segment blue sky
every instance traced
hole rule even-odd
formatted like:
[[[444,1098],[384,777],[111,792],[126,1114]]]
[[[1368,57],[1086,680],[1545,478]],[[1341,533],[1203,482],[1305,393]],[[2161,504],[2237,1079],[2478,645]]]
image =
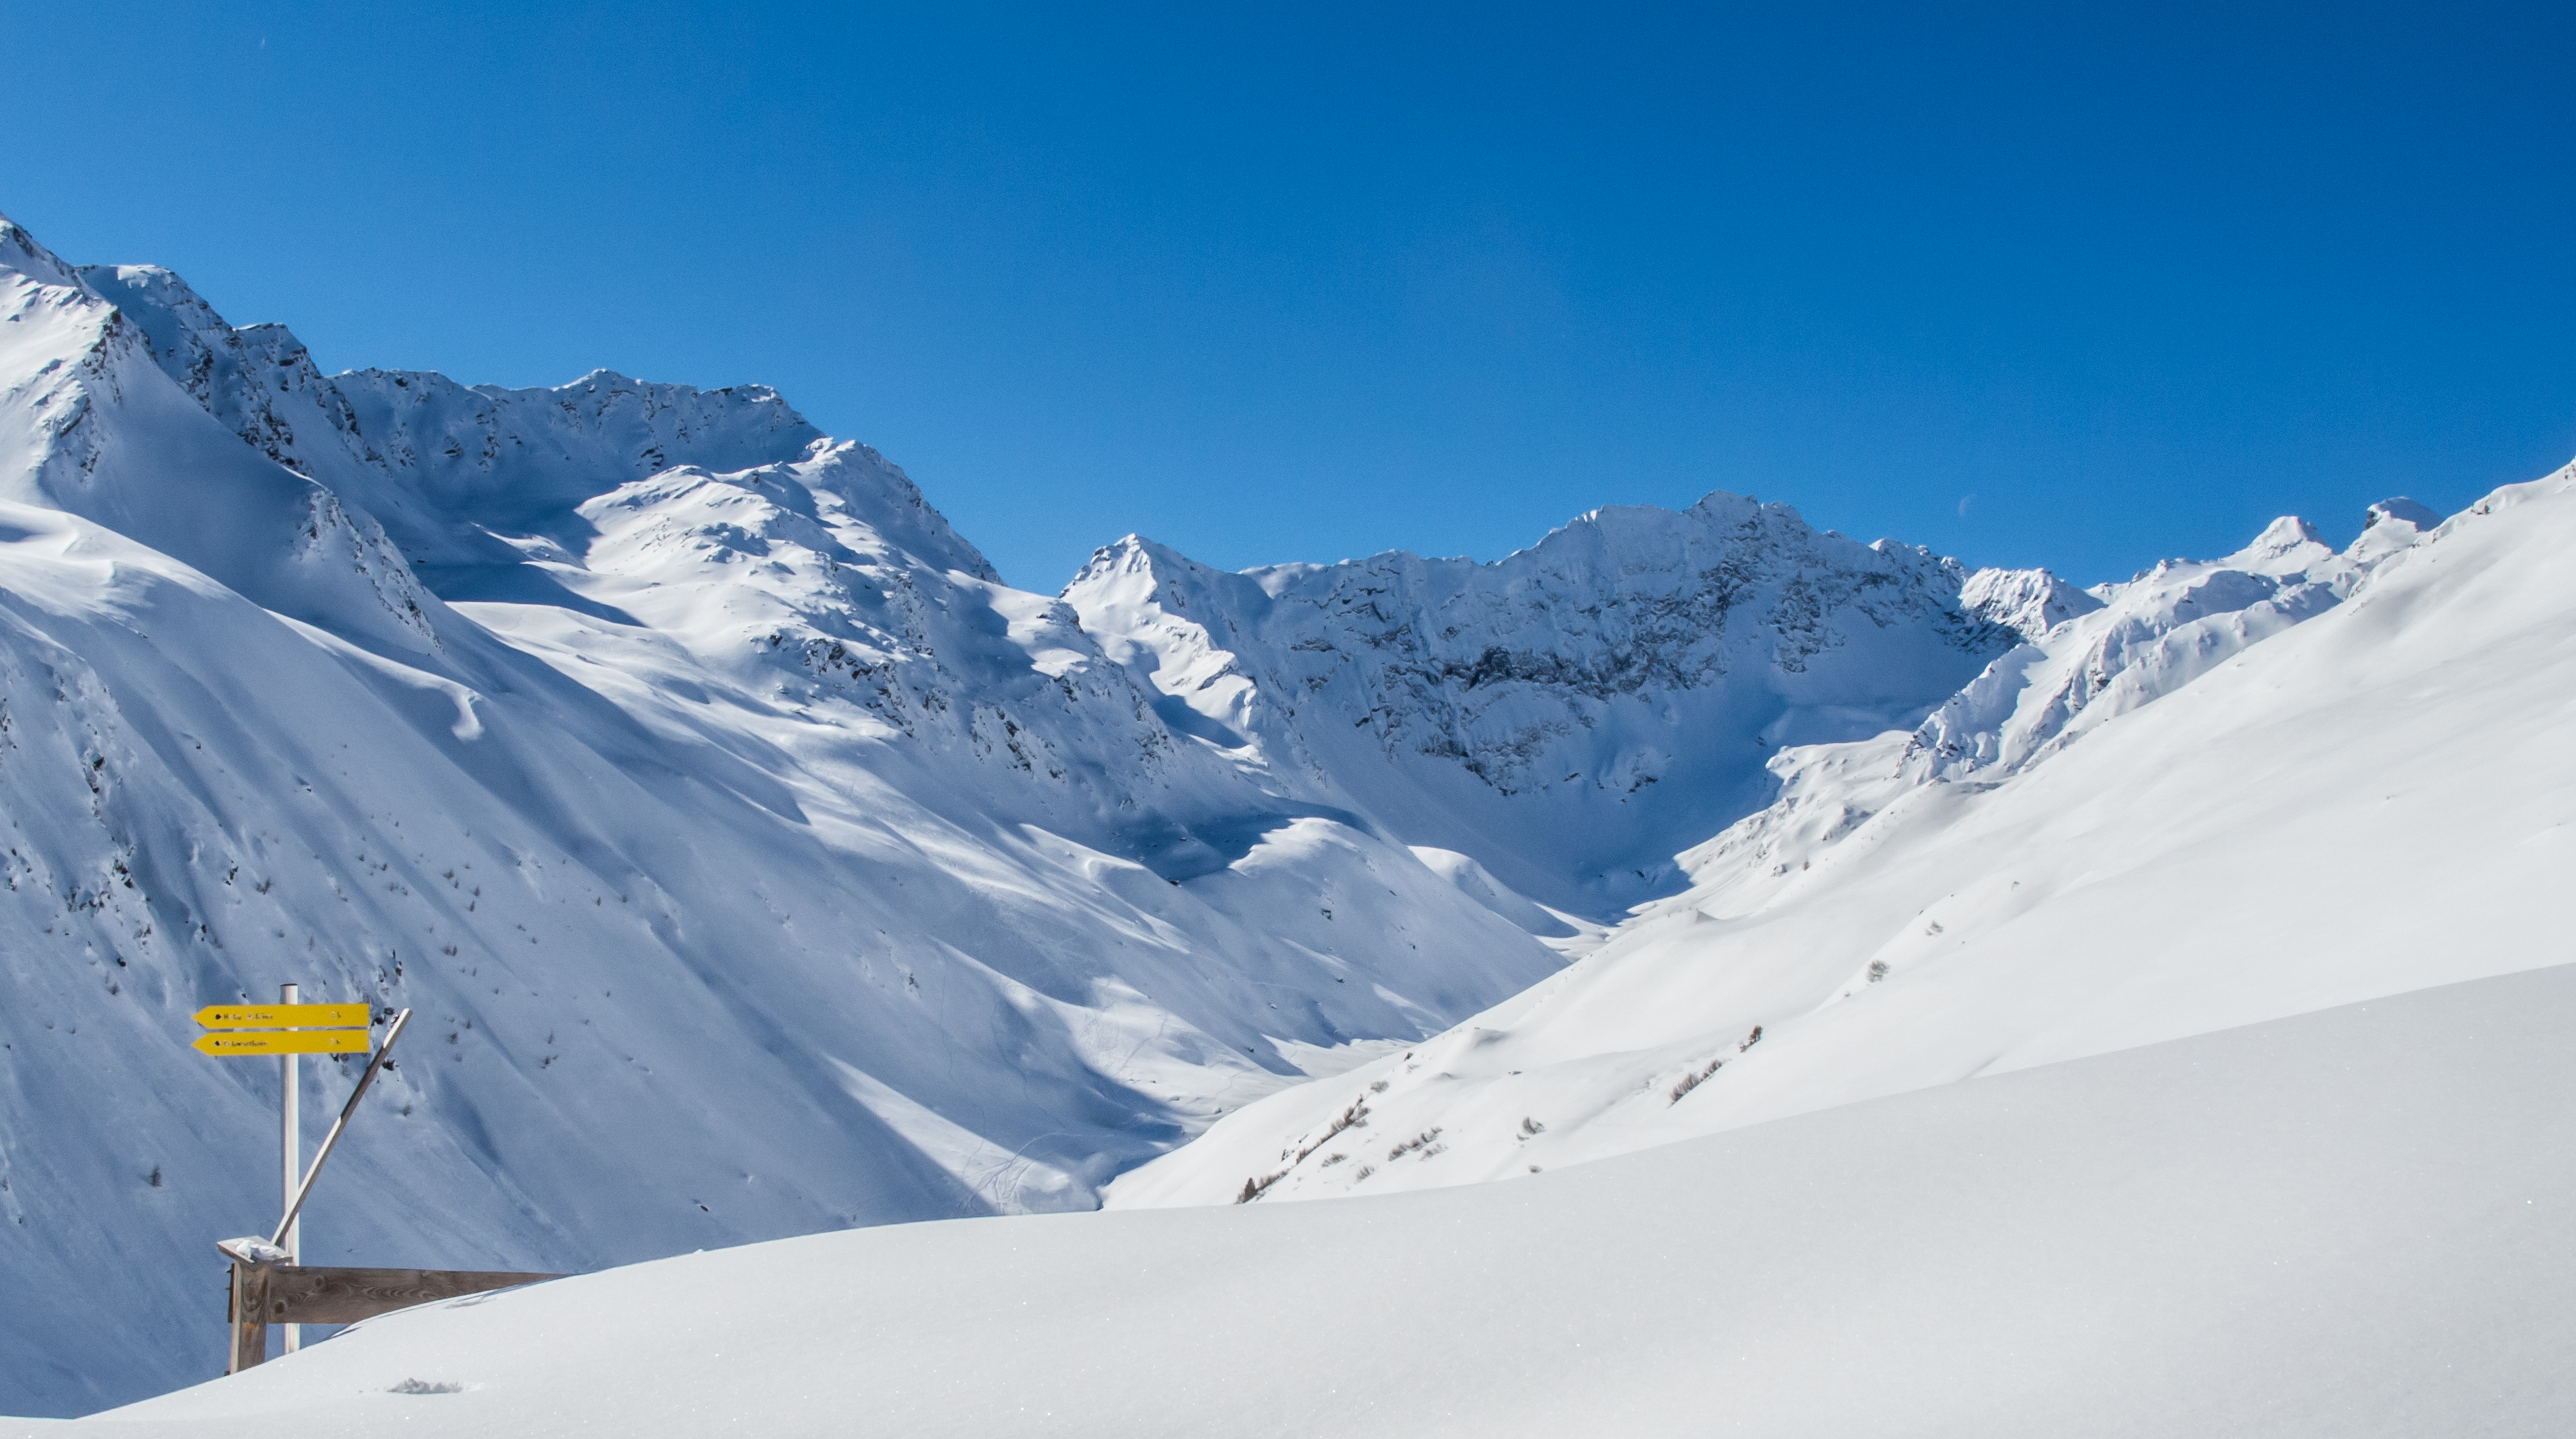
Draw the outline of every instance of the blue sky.
[[[2403,491],[2445,510],[2576,455],[2576,113],[2565,84],[2576,19],[2569,7],[1510,7],[883,8],[454,5],[77,7],[0,0],[11,89],[0,206],[70,259],[168,263],[236,322],[287,321],[327,367],[432,367],[472,382],[562,383],[596,366],[695,384],[773,383],[820,426],[887,451],[1018,585],[1054,590],[1095,545],[1138,530],[1226,568],[1403,549],[1494,558],[1603,503],[1685,504],[1712,487],[1793,501],[1818,525],[1924,543],[1976,563],[2048,564],[2086,582],[2240,544],[2274,513],[2301,512],[2345,539],[2368,501]]]

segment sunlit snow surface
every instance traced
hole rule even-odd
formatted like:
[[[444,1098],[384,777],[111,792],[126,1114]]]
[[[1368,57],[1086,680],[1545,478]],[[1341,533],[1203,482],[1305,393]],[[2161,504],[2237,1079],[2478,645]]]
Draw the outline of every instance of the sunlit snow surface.
[[[2576,1427],[2576,1153],[2563,1140],[2576,1088],[2576,968],[2483,981],[1840,1108],[1511,1183],[1335,1202],[1007,1218],[881,1228],[692,1256],[377,1320],[291,1359],[76,1426],[0,1425],[5,1439],[407,1435],[1144,1436],[2012,1436],[2525,1436]]]

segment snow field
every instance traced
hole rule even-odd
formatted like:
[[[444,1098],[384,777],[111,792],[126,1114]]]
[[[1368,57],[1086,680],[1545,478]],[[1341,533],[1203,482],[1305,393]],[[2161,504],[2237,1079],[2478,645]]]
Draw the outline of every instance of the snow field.
[[[2576,1333],[2576,1157],[2560,1139],[2576,1086],[2576,968],[2554,967],[1846,1106],[1515,1182],[1322,1204],[982,1219],[881,1228],[694,1255],[379,1319],[285,1361],[81,1423],[0,1427],[9,1436],[480,1434],[1062,1435],[1560,1435],[2281,1436],[2518,1435],[2563,1432],[2576,1416],[2563,1358]]]

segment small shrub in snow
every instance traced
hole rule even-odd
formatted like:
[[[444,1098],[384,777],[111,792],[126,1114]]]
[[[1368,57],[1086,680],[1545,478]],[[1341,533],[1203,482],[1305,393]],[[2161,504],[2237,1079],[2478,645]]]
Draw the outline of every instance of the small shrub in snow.
[[[1322,1135],[1301,1146],[1282,1151],[1281,1158],[1292,1168],[1301,1163],[1333,1138],[1347,1130],[1367,1126],[1369,1122],[1366,1099],[1356,1101],[1331,1123]]]
[[[1710,1061],[1703,1067],[1686,1075],[1670,1090],[1669,1103],[1677,1103],[1686,1095],[1720,1070],[1726,1061],[1725,1056]],[[1763,1027],[1757,1024],[1737,1047],[1736,1054],[1741,1054],[1760,1042],[1763,1036]]]
[[[1422,1151],[1429,1147],[1442,1132],[1441,1126],[1433,1126],[1411,1139],[1400,1143],[1389,1150],[1388,1157],[1390,1163],[1411,1152]]]
[[[1248,1177],[1245,1181],[1243,1188],[1234,1202],[1238,1204],[1248,1203],[1258,1198],[1273,1184],[1285,1176],[1288,1170],[1282,1170],[1258,1179]]]

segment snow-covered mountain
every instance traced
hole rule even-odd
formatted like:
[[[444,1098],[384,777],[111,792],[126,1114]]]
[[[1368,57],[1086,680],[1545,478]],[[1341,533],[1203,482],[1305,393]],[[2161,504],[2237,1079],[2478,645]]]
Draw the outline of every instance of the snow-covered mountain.
[[[1270,1097],[1113,1186],[1112,1207],[1365,1195],[1514,1177],[1841,1104],[2500,973],[2566,963],[2576,907],[2576,752],[2565,743],[2576,667],[2576,465],[2544,480],[2504,488],[2447,522],[2402,499],[2374,507],[2360,539],[2338,554],[2292,518],[2218,562],[2175,563],[2028,611],[2048,626],[2001,656],[1919,724],[1858,741],[1785,748],[1770,761],[1779,799],[1681,856],[1689,888],[1642,907],[1584,960],[1432,1041]]]
[[[1975,575],[1917,549],[1816,534],[1786,507],[1716,495],[1689,511],[1603,510],[1494,565],[1403,556],[1221,576],[1141,539],[1108,548],[1060,598],[1013,590],[882,455],[820,435],[769,389],[696,390],[599,372],[559,389],[472,387],[420,372],[323,373],[282,325],[232,326],[174,274],[145,266],[72,268],[0,220],[0,804],[10,823],[0,955],[0,1283],[96,1296],[80,1313],[0,1309],[0,1410],[71,1412],[202,1376],[212,1356],[204,1244],[273,1215],[275,1068],[193,1054],[190,1011],[300,983],[306,995],[417,1011],[405,1054],[327,1175],[305,1225],[315,1261],[584,1269],[692,1249],[892,1219],[1090,1207],[1107,1180],[1282,1085],[1420,1041],[1546,978],[1624,905],[1679,886],[1669,855],[1771,799],[1777,746],[1911,725],[2080,595],[2045,574]],[[326,1065],[305,1108],[317,1133],[346,1076]]]
[[[2044,572],[1969,572],[1920,548],[1815,532],[1790,506],[1719,493],[1680,513],[1643,507],[1598,510],[1495,564],[1393,553],[1353,562],[1218,572],[1134,535],[1098,552],[1064,593],[1108,654],[1130,666],[1166,721],[1283,790],[1363,815],[1416,844],[1466,855],[1518,892],[1579,916],[1604,919],[1675,886],[1672,854],[1771,798],[1765,763],[1779,746],[1863,736],[1912,724],[2055,610],[2089,601]]]
[[[71,270],[13,227],[0,238],[0,797],[11,825],[0,937],[0,1279],[14,1292],[95,1295],[83,1312],[0,1305],[0,1409],[72,1411],[202,1376],[210,1356],[205,1243],[273,1217],[275,1066],[193,1054],[190,1011],[300,981],[307,996],[415,1008],[413,1037],[313,1202],[306,1249],[316,1260],[575,1269],[761,1237],[929,1215],[1090,1206],[1097,1184],[1344,1044],[1428,1033],[1553,971],[1559,958],[1387,834],[1271,793],[1163,722],[1058,600],[1008,589],[895,468],[862,446],[826,441],[768,391],[701,392],[598,375],[556,391],[471,390],[428,375],[320,376],[284,329],[232,330],[166,272]],[[320,1125],[346,1077],[326,1072],[306,1110]]]

